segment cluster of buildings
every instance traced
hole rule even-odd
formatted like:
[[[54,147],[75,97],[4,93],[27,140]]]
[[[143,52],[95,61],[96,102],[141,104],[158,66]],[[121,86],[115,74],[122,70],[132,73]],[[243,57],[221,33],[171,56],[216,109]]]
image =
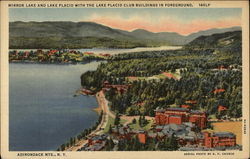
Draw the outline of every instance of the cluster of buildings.
[[[164,109],[158,108],[154,111],[156,111],[155,117],[155,121],[157,125],[176,124],[181,124],[184,122],[189,122],[194,124],[198,127],[202,129],[206,127],[207,120],[207,116],[205,112],[203,112],[196,110],[191,110],[187,108],[170,108]]]
[[[217,150],[223,148],[228,149],[237,147],[236,140],[236,135],[230,132],[214,132],[202,131],[200,130],[206,128],[206,123],[207,121],[205,113],[189,110],[181,108],[176,109],[170,108],[164,110],[159,108],[156,110],[155,121],[155,125],[153,125],[151,129],[146,131],[142,129],[138,130],[131,128],[129,124],[127,125],[116,125],[112,127],[109,131],[109,133],[105,133],[100,135],[93,135],[88,138],[88,142],[80,149],[77,151],[100,151],[105,150],[105,148],[108,144],[108,140],[112,140],[115,146],[114,146],[113,150],[117,150],[118,143],[125,140],[130,140],[134,137],[137,137],[139,142],[146,145],[148,139],[153,139],[156,141],[162,141],[167,138],[174,136],[177,138],[177,142],[180,150],[186,151],[189,150]],[[173,118],[170,116],[175,115]]]
[[[85,52],[82,54],[86,55],[95,56],[108,57],[112,56],[111,55],[107,53],[104,53],[96,54],[92,52]]]
[[[98,151],[102,150],[105,146],[107,142],[107,140],[109,136],[107,134],[103,134],[101,135],[94,135],[89,137],[88,139],[88,143],[86,144],[80,149],[77,151]]]
[[[99,56],[108,57],[112,56],[111,55],[106,53],[100,53]]]
[[[236,141],[236,135],[230,132],[209,132],[203,129],[207,128],[208,116],[204,111],[193,110],[189,107],[185,107],[181,105],[181,107],[162,109],[164,108],[157,108],[155,111],[155,122],[150,129],[146,131],[141,129],[131,129],[130,124],[126,125],[116,125],[110,128],[109,133],[89,137],[88,143],[81,148],[81,150],[88,151],[99,151],[104,149],[107,144],[107,140],[112,140],[116,147],[120,141],[130,140],[134,137],[137,137],[139,142],[146,145],[148,139],[154,139],[154,141],[162,141],[167,138],[174,136],[177,138],[177,143],[181,150],[187,150],[185,149],[194,150],[218,150],[218,148],[232,148],[237,146]],[[122,88],[125,90],[127,90],[129,86],[121,85],[112,85],[105,81],[103,89],[117,88]],[[185,104],[189,106],[197,103],[195,101],[186,101]],[[222,106],[219,108],[223,110]]]
[[[139,142],[146,145],[147,140],[151,139],[155,139],[157,141],[161,141],[168,137],[172,137],[173,135],[177,138],[177,142],[180,147],[180,150],[184,150],[188,149],[193,150],[212,150],[224,147],[236,147],[236,137],[233,133],[227,132],[216,132],[212,133],[205,131],[206,132],[197,131],[195,124],[188,122],[184,122],[181,124],[174,124],[158,125],[154,128],[148,131],[142,130],[135,130],[131,129],[128,125],[125,126],[121,125],[112,127],[112,131],[109,134],[95,135],[88,138],[88,143],[83,146],[79,151],[100,151],[104,149],[107,144],[107,140],[112,140],[116,146],[122,140],[130,140],[136,136]]]
[[[81,149],[88,151],[98,151],[104,149],[108,139],[113,141],[117,145],[120,141],[125,140],[130,140],[134,137],[137,137],[139,142],[146,145],[148,139],[154,139],[154,141],[162,141],[167,138],[174,136],[177,138],[177,143],[181,150],[187,148],[195,148],[192,150],[212,150],[225,147],[228,148],[237,146],[236,141],[236,135],[230,132],[215,132],[211,133],[203,129],[207,128],[208,118],[208,113],[201,111],[192,109],[198,102],[193,100],[189,100],[179,107],[165,108],[156,108],[155,113],[155,122],[151,129],[146,131],[141,129],[137,130],[133,129],[129,125],[117,125],[112,127],[110,131],[106,134],[93,136],[88,139],[88,143]],[[111,89],[115,89],[116,93],[122,93],[127,91],[131,85],[118,85],[110,84],[107,80],[103,84],[102,91],[107,91]],[[215,94],[219,94],[225,92],[225,89],[220,88],[213,91],[211,91]],[[222,111],[227,110],[227,107],[222,105],[218,105],[218,112]],[[82,90],[88,93],[92,93],[87,90]],[[137,104],[143,104],[142,102]]]
[[[214,133],[204,132],[204,146],[210,148],[216,147],[231,146],[235,146],[236,144],[236,135],[230,132],[218,132]]]
[[[237,146],[236,141],[236,135],[230,132],[209,132],[203,129],[207,128],[208,118],[208,113],[197,110],[193,110],[192,108],[198,101],[189,100],[179,107],[169,108],[156,108],[155,113],[155,123],[150,130],[136,130],[132,129],[129,125],[117,125],[112,127],[109,133],[100,135],[93,136],[88,139],[88,144],[84,145],[81,150],[90,151],[99,151],[104,149],[107,143],[107,140],[111,140],[117,145],[120,141],[125,140],[131,140],[133,137],[137,137],[139,142],[146,145],[148,139],[155,139],[155,141],[161,141],[167,138],[174,136],[177,138],[177,142],[180,149],[178,150],[212,150],[225,147],[226,148],[231,148]],[[130,85],[115,85],[111,84],[107,81],[104,81],[102,89],[104,92],[114,88],[117,93],[123,93],[129,89]],[[218,105],[218,112],[223,111],[228,109],[224,105]],[[215,89],[212,93],[217,94],[225,92],[225,89]]]
[[[103,84],[102,91],[105,92],[111,89],[116,89],[114,90],[118,93],[122,93],[126,92],[131,85],[127,84],[128,85],[117,85],[111,84],[107,81],[106,80]]]
[[[232,133],[228,132],[222,132],[210,133],[205,131],[202,134],[201,130],[207,127],[207,113],[196,110],[192,110],[188,108],[181,108],[166,108],[168,109],[157,108],[155,111],[155,118],[156,128],[157,132],[161,132],[167,136],[174,134],[178,139],[179,144],[183,146],[189,144],[187,145],[192,145],[203,146],[207,148],[226,147],[231,147],[236,146],[236,135]],[[224,106],[219,106],[218,109],[225,110]],[[200,130],[195,129],[198,127]]]
[[[163,137],[170,137],[173,135],[175,135],[178,139],[178,144],[183,146],[184,145],[191,144],[196,144],[201,146],[202,144],[202,133],[196,131],[195,126],[194,124],[187,122],[186,122],[182,124],[170,124],[158,126],[156,126],[156,129],[157,135],[161,135]]]
[[[69,50],[65,49],[59,50],[55,49],[47,50],[37,49],[39,50],[23,51],[16,51],[18,50],[10,51],[9,54],[9,60],[12,62],[24,61],[27,62],[47,62],[51,63],[55,62],[66,63],[71,63],[82,62],[84,58],[90,58],[101,59],[105,59],[112,55],[104,53],[96,54],[95,54],[91,52],[84,52],[73,50]]]

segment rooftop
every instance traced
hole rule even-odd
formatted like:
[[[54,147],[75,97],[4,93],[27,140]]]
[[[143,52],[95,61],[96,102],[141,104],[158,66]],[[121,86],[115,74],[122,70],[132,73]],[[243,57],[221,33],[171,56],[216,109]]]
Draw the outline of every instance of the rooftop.
[[[170,115],[169,117],[181,118],[181,116],[179,115]]]
[[[235,134],[234,134],[230,132],[217,132],[213,133],[213,136],[223,137],[227,137],[231,138],[235,137]]]
[[[197,110],[191,110],[191,112],[189,113],[196,114],[203,114],[204,112]]]
[[[170,111],[189,111],[189,109],[185,108],[168,108],[165,110]]]
[[[157,112],[165,112],[165,109],[163,108],[158,107],[154,110]]]
[[[225,89],[216,89],[212,92],[216,93],[225,92]]]

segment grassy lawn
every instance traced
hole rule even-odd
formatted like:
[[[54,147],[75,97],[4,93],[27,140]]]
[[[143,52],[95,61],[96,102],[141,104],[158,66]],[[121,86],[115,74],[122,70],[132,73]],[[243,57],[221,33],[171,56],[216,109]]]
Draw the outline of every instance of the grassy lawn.
[[[148,130],[152,128],[153,122],[152,120],[148,120],[149,123],[145,126],[142,128],[147,131]]]
[[[213,130],[211,129],[206,129],[202,130],[202,132],[206,131],[211,133],[214,132],[231,132],[235,134],[236,136],[236,143],[238,144],[242,144],[242,122],[214,122],[213,124],[212,122]]]
[[[191,72],[188,74],[196,76],[194,75],[196,75],[200,77],[201,79],[202,77],[202,75],[196,72]]]
[[[124,119],[121,119],[120,121],[120,125],[121,123],[122,125],[128,121]]]
[[[146,77],[138,77],[139,80],[146,80],[148,78]]]
[[[209,118],[213,119],[217,119],[215,115],[213,114],[214,115],[209,115]]]
[[[131,128],[135,130],[138,130],[142,128],[140,127],[138,122],[135,123],[137,124],[131,124],[130,127]]]
[[[167,77],[166,76],[162,74],[157,74],[159,75],[155,75],[152,77],[158,77],[156,78],[162,79],[169,78]],[[165,71],[170,73],[178,79],[182,78],[181,77],[179,73],[173,73],[169,71]]]
[[[137,130],[142,129],[147,131],[148,130],[152,128],[153,121],[152,120],[148,120],[149,123],[143,127],[140,126],[138,121],[137,120],[136,124],[130,124],[130,128]]]
[[[242,144],[242,122],[216,122],[211,124],[214,126],[214,131],[217,132],[223,132],[225,131],[234,133],[236,136],[236,143],[238,144]]]
[[[169,105],[171,107],[169,108],[174,108],[178,106],[175,104]]]
[[[158,75],[154,75],[150,77],[137,77],[137,80],[143,80],[156,79],[157,80],[158,79],[162,79],[169,78],[162,74],[156,74]],[[176,73],[170,73],[172,74],[178,79],[180,79],[181,78],[180,74]],[[128,78],[126,79],[130,81],[130,82],[135,81]]]
[[[113,125],[114,123],[114,118],[113,118],[109,116],[108,118],[108,122],[105,128],[104,129],[104,133],[107,133],[109,130],[110,125]]]
[[[171,73],[178,79],[182,78],[181,77],[180,74],[176,73]]]
[[[160,79],[163,79],[168,78],[166,76],[162,74],[157,74],[159,75],[154,75],[154,77],[156,77]]]

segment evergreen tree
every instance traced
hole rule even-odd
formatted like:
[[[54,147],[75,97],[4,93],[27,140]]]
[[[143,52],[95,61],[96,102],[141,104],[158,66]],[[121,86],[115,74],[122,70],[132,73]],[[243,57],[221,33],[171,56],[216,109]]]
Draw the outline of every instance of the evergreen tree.
[[[142,123],[142,118],[140,114],[139,119],[139,124],[141,127]]]
[[[132,121],[133,124],[136,124],[136,120],[135,117]]]
[[[64,151],[65,149],[65,144],[62,144],[60,147],[61,151]]]
[[[169,148],[169,150],[173,151],[171,150],[177,150],[179,148],[178,143],[177,137],[173,134],[169,140],[170,140],[169,143],[170,147]]]
[[[120,123],[120,118],[118,112],[115,117],[114,124],[115,125],[119,125]]]
[[[110,135],[112,132],[112,128],[111,124],[110,124],[108,132]]]

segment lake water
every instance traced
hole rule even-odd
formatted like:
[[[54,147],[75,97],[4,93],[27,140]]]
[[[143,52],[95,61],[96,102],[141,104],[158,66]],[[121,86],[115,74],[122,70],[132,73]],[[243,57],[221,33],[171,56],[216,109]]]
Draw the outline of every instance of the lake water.
[[[174,50],[182,48],[181,46],[162,46],[160,47],[141,47],[129,49],[109,49],[111,48],[105,49],[98,48],[88,49],[78,49],[79,51],[84,52],[93,52],[98,54],[101,53],[107,53],[112,55],[116,54],[127,53],[136,52],[149,51],[153,51],[170,50]]]
[[[75,136],[86,128],[89,128],[94,125],[98,118],[98,114],[92,110],[98,106],[96,99],[92,96],[82,96],[72,97],[76,90],[80,88],[80,75],[88,70],[95,70],[99,63],[95,62],[83,65],[57,65],[35,64],[10,64],[9,71],[10,89],[9,100],[10,98],[9,113],[9,151],[44,151],[55,150],[62,144],[69,140],[69,138]]]
[[[98,106],[96,99],[92,96],[84,96],[72,97],[76,90],[80,88],[80,78],[81,74],[89,70],[94,70],[97,68],[98,62],[93,62],[83,65],[69,65],[35,64],[10,64],[9,70],[10,78],[9,96],[10,100],[9,111],[9,151],[41,151],[56,150],[59,146],[67,141],[71,137],[75,136],[86,128],[89,128],[94,125],[98,118],[98,115],[92,109]],[[96,48],[90,49],[78,49],[79,51],[84,52],[105,53],[114,54],[145,51],[172,50],[182,48],[178,46],[164,46],[162,47],[145,48],[123,49],[100,49]],[[16,49],[19,50],[33,50],[31,49]]]
[[[85,49],[73,49],[71,50],[75,50],[83,52],[91,52],[99,54],[102,53],[107,53],[112,55],[116,54],[127,53],[135,52],[148,51],[153,51],[170,50],[174,50],[182,48],[181,46],[162,46],[160,47],[141,47],[129,49],[118,49],[106,48],[108,49],[103,48],[99,48]],[[24,51],[28,51],[32,50],[35,51],[38,49],[10,49],[11,51],[14,50]],[[46,51],[48,49],[42,49]]]

